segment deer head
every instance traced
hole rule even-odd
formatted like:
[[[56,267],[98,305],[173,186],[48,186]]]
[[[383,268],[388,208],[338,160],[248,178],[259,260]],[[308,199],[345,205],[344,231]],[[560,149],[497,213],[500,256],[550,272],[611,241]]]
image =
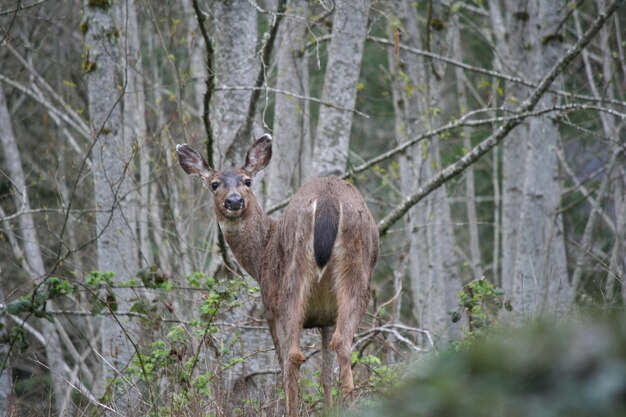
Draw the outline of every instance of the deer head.
[[[222,170],[216,170],[209,166],[205,158],[198,152],[186,144],[177,145],[176,149],[181,167],[188,174],[202,179],[204,185],[213,194],[216,212],[224,218],[231,219],[236,219],[244,216],[251,201],[257,202],[251,190],[252,180],[255,174],[267,166],[272,156],[271,137],[268,133],[257,140],[247,153],[245,163],[241,168],[234,168]]]

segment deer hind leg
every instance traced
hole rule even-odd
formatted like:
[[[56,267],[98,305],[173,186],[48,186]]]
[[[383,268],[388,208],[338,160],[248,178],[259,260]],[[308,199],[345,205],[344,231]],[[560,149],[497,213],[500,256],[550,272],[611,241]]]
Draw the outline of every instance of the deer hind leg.
[[[334,329],[334,327],[321,327],[322,350],[321,384],[324,392],[325,407],[329,410],[332,405],[332,391],[333,377],[332,373],[333,363],[333,358],[332,351],[329,346]]]
[[[341,390],[343,401],[349,404],[354,402],[353,392],[354,386],[351,365],[352,341],[358,325],[362,318],[367,308],[370,296],[369,285],[358,285],[365,282],[362,277],[345,277],[338,284],[338,297],[337,304],[339,305],[336,326],[332,339],[329,345],[330,349],[335,350],[337,354],[340,372]],[[369,278],[369,274],[365,275]]]

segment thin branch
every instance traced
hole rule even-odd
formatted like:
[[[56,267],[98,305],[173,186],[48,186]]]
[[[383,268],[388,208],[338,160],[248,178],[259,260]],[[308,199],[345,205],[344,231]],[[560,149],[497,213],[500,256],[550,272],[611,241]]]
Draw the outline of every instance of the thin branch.
[[[367,119],[369,119],[369,115],[366,114],[355,109],[352,109],[337,105],[333,103],[322,100],[317,98],[305,96],[294,93],[284,90],[268,87],[258,87],[236,86],[228,87],[230,86],[224,86],[222,87],[216,87],[214,91],[230,91],[253,90],[259,90],[282,94],[299,99],[304,100],[310,101],[321,105],[326,106],[340,110],[344,111],[351,112]]]
[[[212,126],[210,120],[210,104],[213,92],[215,89],[215,80],[214,65],[213,61],[214,55],[213,41],[208,32],[205,25],[206,15],[201,11],[198,0],[192,0],[193,6],[201,33],[205,42],[207,54],[206,60],[207,72],[207,76],[205,81],[206,89],[203,99],[203,111],[202,116],[207,136],[207,152],[208,162],[210,166],[215,166],[213,151],[214,136]]]
[[[477,73],[500,79],[517,84],[532,88],[538,88],[539,84],[528,81],[522,78],[479,67],[473,66],[463,62],[430,52],[411,47],[399,43],[400,49],[413,54],[444,62],[471,72]],[[598,102],[615,105],[622,107],[626,107],[626,102],[607,98],[597,98],[592,96],[577,94],[561,90],[549,90],[550,93],[569,98],[592,102]],[[395,44],[387,39],[368,35],[367,40],[388,46],[395,47]],[[326,40],[325,37],[321,37],[320,40]]]
[[[521,123],[522,119],[515,118],[508,121],[500,126],[497,131],[478,145],[456,162],[438,173],[428,181],[414,193],[404,199],[402,203],[383,218],[378,225],[379,232],[381,236],[413,206],[434,190],[447,181],[463,172],[466,168],[473,164],[502,141],[510,132],[514,128]],[[517,110],[518,114],[532,111],[552,83],[563,71],[583,50],[597,33],[607,20],[625,0],[616,0],[601,13],[597,17],[591,26],[572,48],[558,61],[541,81],[533,93]]]
[[[22,6],[20,1],[19,3],[18,1],[18,6],[16,8],[8,10],[0,11],[0,17],[11,14],[16,14],[21,11],[36,7],[48,1],[49,0],[40,0],[36,2],[28,5]]]
[[[554,112],[584,111],[585,110],[604,112],[623,119],[626,118],[626,113],[622,113],[599,106],[572,103],[564,105],[558,105],[532,112],[513,113],[513,115],[488,118],[484,119],[468,120],[471,117],[480,113],[496,111],[510,111],[504,108],[492,109],[481,109],[466,113],[460,118],[436,129],[426,132],[387,151],[363,163],[340,175],[340,178],[345,179],[364,171],[377,164],[385,161],[396,155],[405,151],[409,148],[426,139],[461,127],[477,127],[499,123],[507,123],[513,121],[519,122],[529,117],[539,117]],[[267,209],[267,213],[270,214],[286,206],[292,197],[290,197]]]

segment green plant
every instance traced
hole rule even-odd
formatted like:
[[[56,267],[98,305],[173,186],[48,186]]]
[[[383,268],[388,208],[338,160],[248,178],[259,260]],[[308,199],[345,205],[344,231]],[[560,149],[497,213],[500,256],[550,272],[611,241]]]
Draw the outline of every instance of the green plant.
[[[465,314],[468,324],[468,330],[470,334],[481,334],[495,323],[497,316],[497,312],[503,308],[508,311],[512,310],[511,302],[505,296],[502,290],[495,286],[484,277],[467,283],[458,296],[458,309],[450,313],[453,322],[458,322]]]

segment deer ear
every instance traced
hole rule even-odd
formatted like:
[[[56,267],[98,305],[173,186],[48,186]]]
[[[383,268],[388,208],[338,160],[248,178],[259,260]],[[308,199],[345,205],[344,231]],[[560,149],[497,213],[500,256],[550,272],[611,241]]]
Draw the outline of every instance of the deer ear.
[[[204,178],[210,178],[214,171],[210,167],[203,156],[185,143],[176,145],[176,150],[179,160],[179,162],[184,171],[189,175]]]
[[[246,158],[246,161],[242,169],[247,172],[252,176],[267,166],[272,156],[272,145],[271,147],[272,137],[268,134],[264,134],[254,143],[248,151]]]

